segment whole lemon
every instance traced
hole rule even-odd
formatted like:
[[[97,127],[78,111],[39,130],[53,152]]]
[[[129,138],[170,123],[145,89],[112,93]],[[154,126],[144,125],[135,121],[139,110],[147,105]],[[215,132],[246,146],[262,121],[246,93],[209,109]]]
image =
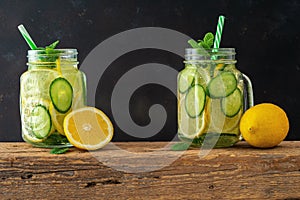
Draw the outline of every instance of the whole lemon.
[[[273,147],[277,145],[284,140],[287,135],[289,128],[289,123],[288,118],[286,114],[283,109],[276,105],[269,103],[263,103],[254,106],[247,110],[243,115],[240,122],[240,130],[243,137],[249,144],[255,147],[264,148],[268,148]]]

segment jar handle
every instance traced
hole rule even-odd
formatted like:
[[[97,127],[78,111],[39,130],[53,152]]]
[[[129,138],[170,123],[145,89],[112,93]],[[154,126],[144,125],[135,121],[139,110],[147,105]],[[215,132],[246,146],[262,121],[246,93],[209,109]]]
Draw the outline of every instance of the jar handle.
[[[244,83],[246,87],[247,99],[247,101],[248,105],[247,105],[249,108],[253,106],[254,106],[254,101],[253,90],[251,81],[249,77],[242,73],[244,79]]]

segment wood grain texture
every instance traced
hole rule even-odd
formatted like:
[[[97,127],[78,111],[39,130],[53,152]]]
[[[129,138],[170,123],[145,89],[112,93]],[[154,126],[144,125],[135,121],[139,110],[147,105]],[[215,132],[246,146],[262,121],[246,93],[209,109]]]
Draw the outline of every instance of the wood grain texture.
[[[246,143],[242,142],[231,148],[211,150],[205,157],[199,157],[199,148],[186,151],[180,156],[181,152],[170,151],[164,142],[136,142],[111,144],[100,150],[92,153],[73,148],[67,154],[53,155],[49,153],[49,149],[34,148],[24,143],[0,143],[0,199],[139,199],[300,199],[300,141],[284,142],[278,147],[271,149],[257,149],[249,147]],[[169,159],[181,156],[171,164],[165,165]],[[131,173],[126,171],[132,169],[141,172]],[[152,169],[156,171],[143,172],[143,169]],[[120,165],[125,172],[117,170]],[[120,149],[114,149],[115,144]]]

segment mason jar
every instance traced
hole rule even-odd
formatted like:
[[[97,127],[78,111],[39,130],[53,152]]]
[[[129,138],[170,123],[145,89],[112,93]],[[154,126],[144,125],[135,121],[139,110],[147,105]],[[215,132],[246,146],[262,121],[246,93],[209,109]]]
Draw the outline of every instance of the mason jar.
[[[45,147],[50,148],[71,146],[66,137],[65,138],[63,123],[65,116],[73,110],[86,106],[86,78],[84,73],[78,70],[77,51],[76,49],[47,49],[45,50],[28,50],[28,70],[21,75],[20,80],[20,110],[22,134],[23,140],[37,147]]]
[[[229,48],[209,49],[209,50],[189,48],[185,50],[185,68],[179,72],[178,77],[178,136],[180,140],[190,143],[193,146],[198,146],[213,148],[224,147],[228,147],[233,145],[237,142],[242,139],[239,128],[239,123],[243,113],[247,108],[253,106],[253,93],[250,79],[236,68],[235,49]]]

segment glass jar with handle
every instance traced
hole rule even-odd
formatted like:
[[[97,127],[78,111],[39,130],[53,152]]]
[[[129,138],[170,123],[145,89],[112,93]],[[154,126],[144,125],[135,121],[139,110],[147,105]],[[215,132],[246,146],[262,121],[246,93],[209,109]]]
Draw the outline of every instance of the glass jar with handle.
[[[236,68],[235,52],[235,48],[202,49],[188,48],[185,52],[185,67],[178,75],[178,135],[180,140],[191,143],[192,146],[202,146],[218,148],[219,147],[228,147],[233,145],[241,139],[239,127],[239,122],[244,111],[249,107],[253,106],[253,93],[250,79]]]
[[[28,50],[28,70],[21,75],[20,82],[20,109],[22,133],[22,138],[27,142],[35,146],[53,148],[71,146],[64,134],[63,121],[65,116],[74,109],[80,108],[86,105],[86,79],[85,74],[78,69],[77,54],[78,54],[76,49],[53,49],[49,50],[46,49],[42,50]]]

